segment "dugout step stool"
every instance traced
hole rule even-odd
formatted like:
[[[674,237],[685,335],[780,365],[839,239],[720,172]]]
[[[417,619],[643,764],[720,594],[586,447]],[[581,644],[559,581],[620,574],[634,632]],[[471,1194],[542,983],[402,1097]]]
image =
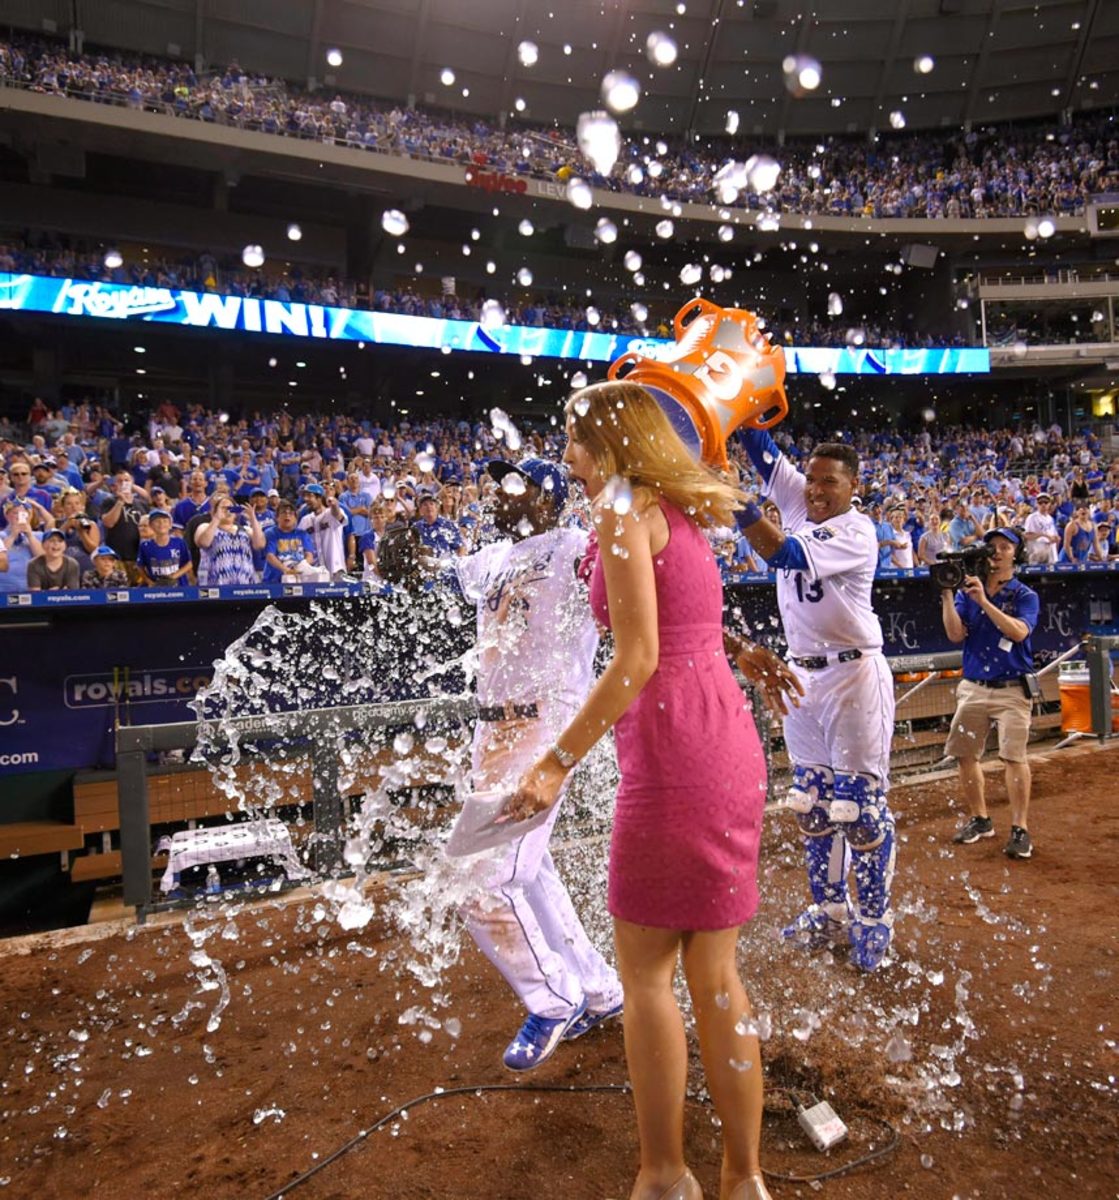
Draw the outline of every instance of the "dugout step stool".
[[[176,890],[182,872],[190,867],[257,858],[268,858],[278,861],[289,879],[307,879],[311,874],[298,859],[287,826],[277,818],[242,822],[231,825],[183,830],[164,840],[168,859],[160,884],[161,891],[166,894]]]

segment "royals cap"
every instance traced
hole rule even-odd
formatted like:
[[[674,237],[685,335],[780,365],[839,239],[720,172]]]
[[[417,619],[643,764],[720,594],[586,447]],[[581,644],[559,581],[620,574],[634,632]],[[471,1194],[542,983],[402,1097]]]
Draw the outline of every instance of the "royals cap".
[[[987,532],[984,536],[983,540],[989,543],[993,537],[999,536],[1004,538],[1009,541],[1012,545],[1017,546],[1021,544],[1021,537],[1016,531],[1007,527],[1000,527]]]
[[[103,544],[91,552],[91,558],[102,557],[109,557],[118,558],[115,550],[108,546]]]
[[[501,460],[491,460],[487,466],[487,473],[498,483],[511,473],[516,473],[552,495],[557,508],[566,503],[568,492],[568,482],[565,472],[558,464],[536,457],[527,457],[514,464]]]

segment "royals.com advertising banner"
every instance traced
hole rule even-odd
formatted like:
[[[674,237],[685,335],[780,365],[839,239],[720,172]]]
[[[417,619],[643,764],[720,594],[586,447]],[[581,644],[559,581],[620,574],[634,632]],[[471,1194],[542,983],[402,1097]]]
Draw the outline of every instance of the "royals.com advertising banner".
[[[6,624],[0,634],[0,776],[56,769],[89,769],[114,764],[113,734],[117,724],[157,724],[195,719],[187,704],[213,677],[213,662],[253,618],[228,609],[187,613],[160,607],[145,610],[137,605],[123,611],[80,609],[52,616],[51,621]]]
[[[61,316],[145,322],[302,338],[510,354],[608,363],[630,350],[655,357],[660,349],[675,344],[663,339],[594,331],[577,331],[444,319],[161,288],[0,272],[0,310],[46,313]],[[982,348],[894,349],[859,347],[785,348],[788,372],[879,375],[989,373],[989,352]]]
[[[181,604],[97,603],[89,593],[87,607],[10,606],[0,627],[0,776],[55,769],[88,769],[114,766],[114,731],[118,724],[142,725],[195,720],[189,701],[213,677],[214,663],[238,637],[250,630],[265,601],[217,600]],[[462,677],[435,676],[432,684],[399,649],[422,642],[413,629],[406,641],[392,625],[394,605],[371,596],[327,600],[331,606],[346,605],[348,671],[368,680],[368,691],[361,694],[325,678],[323,645],[314,620],[292,620],[280,645],[270,640],[265,647],[299,676],[304,708],[462,692]],[[1077,643],[1085,632],[1117,633],[1116,569],[1099,572],[1022,573],[1041,598],[1040,618],[1032,642],[1040,666]],[[875,582],[874,599],[889,656],[933,653],[952,649],[941,627],[938,593],[926,577],[899,575]],[[731,622],[770,639],[780,636],[773,585],[731,585],[725,592]],[[423,628],[431,661],[450,662],[465,653],[472,632],[469,620],[454,626],[445,619],[446,598],[430,593]],[[283,612],[302,613],[313,610],[310,594],[273,601]],[[270,708],[289,707],[280,695]]]

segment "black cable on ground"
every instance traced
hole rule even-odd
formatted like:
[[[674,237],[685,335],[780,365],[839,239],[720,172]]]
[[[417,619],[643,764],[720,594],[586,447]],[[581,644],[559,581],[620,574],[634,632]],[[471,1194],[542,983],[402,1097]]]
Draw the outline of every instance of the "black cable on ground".
[[[826,1171],[805,1175],[794,1175],[763,1168],[763,1173],[766,1178],[785,1182],[812,1183],[837,1177],[892,1153],[900,1142],[900,1134],[890,1123],[883,1118],[867,1115],[864,1119],[876,1122],[892,1135],[888,1144],[864,1154],[850,1162]]]
[[[510,1083],[466,1086],[428,1092],[394,1108],[368,1129],[361,1131],[313,1167],[268,1196],[265,1200],[280,1200],[356,1147],[369,1137],[406,1111],[431,1101],[454,1096],[495,1092],[508,1092],[546,1094],[628,1093],[632,1090],[628,1084],[563,1086],[559,1085],[527,1085]],[[900,1142],[900,1133],[884,1118],[866,1116],[867,1120],[875,1121],[893,1135],[888,1144],[867,1153],[850,1162],[824,1172],[806,1175],[795,1175],[764,1169],[765,1177],[786,1182],[811,1183],[836,1177],[885,1156],[893,1151]],[[795,1101],[796,1089],[770,1088],[771,1092],[793,1096]]]
[[[883,1118],[867,1114],[861,1115],[861,1119],[876,1122],[891,1135],[889,1142],[885,1145],[868,1152],[851,1161],[823,1172],[801,1175],[790,1174],[762,1168],[766,1178],[785,1182],[810,1183],[831,1179],[886,1156],[894,1151],[900,1142],[900,1134],[891,1123]],[[771,1087],[766,1089],[768,1094],[783,1094],[792,1097],[794,1106],[799,1106],[798,1093],[804,1089],[781,1087]],[[769,1108],[770,1112],[778,1110]]]
[[[289,1193],[306,1182],[354,1148],[405,1111],[434,1100],[455,1096],[490,1092],[557,1093],[630,1092],[629,1085],[583,1085],[579,1086],[500,1084],[490,1084],[459,1087],[428,1092],[398,1106],[381,1118],[369,1129],[361,1131],[315,1166],[267,1197],[266,1200],[282,1200]]]

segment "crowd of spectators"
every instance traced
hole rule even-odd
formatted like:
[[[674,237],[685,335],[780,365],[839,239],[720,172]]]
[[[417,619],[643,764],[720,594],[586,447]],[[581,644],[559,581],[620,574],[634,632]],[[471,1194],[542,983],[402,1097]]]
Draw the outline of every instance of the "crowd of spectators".
[[[439,294],[424,294],[414,287],[373,289],[330,273],[317,274],[297,267],[249,269],[229,255],[163,251],[124,258],[116,268],[105,264],[105,249],[55,234],[21,233],[0,241],[0,270],[135,286],[167,288],[362,309],[444,319],[478,321],[486,302],[494,297],[489,289],[470,300],[445,287]],[[523,292],[499,299],[507,323],[525,326],[671,336],[668,325],[662,321],[637,322],[629,306],[598,303],[593,310],[555,295],[527,296]]]
[[[398,155],[477,166],[496,171],[561,180],[575,172],[599,186],[677,201],[712,202],[716,173],[730,160],[766,152],[780,161],[782,170],[774,190],[760,193],[747,181],[730,206],[807,214],[941,218],[1078,214],[1090,195],[1115,190],[1119,182],[1119,142],[1112,112],[1081,114],[1071,123],[883,135],[870,144],[857,138],[791,142],[777,148],[725,136],[690,142],[644,137],[629,139],[608,179],[594,173],[579,151],[572,130],[518,126],[504,129],[481,120],[408,108],[330,89],[310,93],[290,83],[248,72],[236,63],[199,75],[189,64],[110,50],[73,53],[58,41],[18,37],[0,43],[0,83],[203,121]]]
[[[422,293],[415,286],[370,289],[331,274],[319,276],[296,267],[247,269],[230,255],[199,254],[165,249],[124,257],[119,267],[106,266],[104,248],[52,233],[9,232],[0,244],[0,270],[145,287],[160,287],[381,311],[432,318],[476,321],[484,318],[483,306],[494,297],[490,288],[469,300],[446,288],[438,294]],[[673,338],[670,310],[653,313],[649,304],[576,303],[555,294],[526,297],[524,292],[498,299],[507,325],[582,330]],[[793,324],[779,331],[786,344],[819,347],[848,345],[857,336],[859,345],[874,347],[940,347],[966,344],[960,333],[904,331],[898,327],[865,321],[853,329],[849,322]]]
[[[0,590],[149,587],[359,579],[377,584],[377,548],[387,526],[411,522],[436,557],[464,554],[493,535],[488,498],[496,486],[485,469],[492,459],[562,454],[562,436],[554,426],[521,430],[497,409],[485,420],[448,419],[391,425],[346,417],[253,413],[237,421],[195,405],[182,412],[166,402],[153,411],[143,432],[128,433],[110,411],[89,402],[53,410],[37,400],[19,437],[11,427],[0,428]],[[1021,529],[1030,563],[1105,561],[1116,556],[1119,457],[1109,461],[1090,429],[1070,438],[1055,427],[1013,430],[945,429],[935,439],[928,428],[909,438],[893,431],[836,433],[859,450],[862,466],[857,502],[878,527],[881,569],[927,566],[941,552],[970,547],[992,528]],[[728,579],[765,569],[744,541],[728,529],[713,536]],[[794,461],[806,455],[817,438],[777,429],[776,438]],[[747,479],[749,463],[734,449]]]
[[[852,443],[860,453],[861,479],[855,502],[874,522],[878,532],[880,571],[930,566],[942,552],[957,552],[981,543],[984,534],[1000,527],[1021,531],[1025,549],[1024,561],[1031,565],[1107,561],[1118,556],[1119,457],[1108,458],[1097,435],[1088,429],[1069,439],[1056,424],[1048,428],[986,430],[949,427],[935,437],[928,427],[911,437],[895,432],[829,431],[828,439]],[[774,436],[793,460],[802,459],[821,438],[807,435],[796,438],[782,428]],[[737,572],[756,569],[744,538],[725,550]]]

